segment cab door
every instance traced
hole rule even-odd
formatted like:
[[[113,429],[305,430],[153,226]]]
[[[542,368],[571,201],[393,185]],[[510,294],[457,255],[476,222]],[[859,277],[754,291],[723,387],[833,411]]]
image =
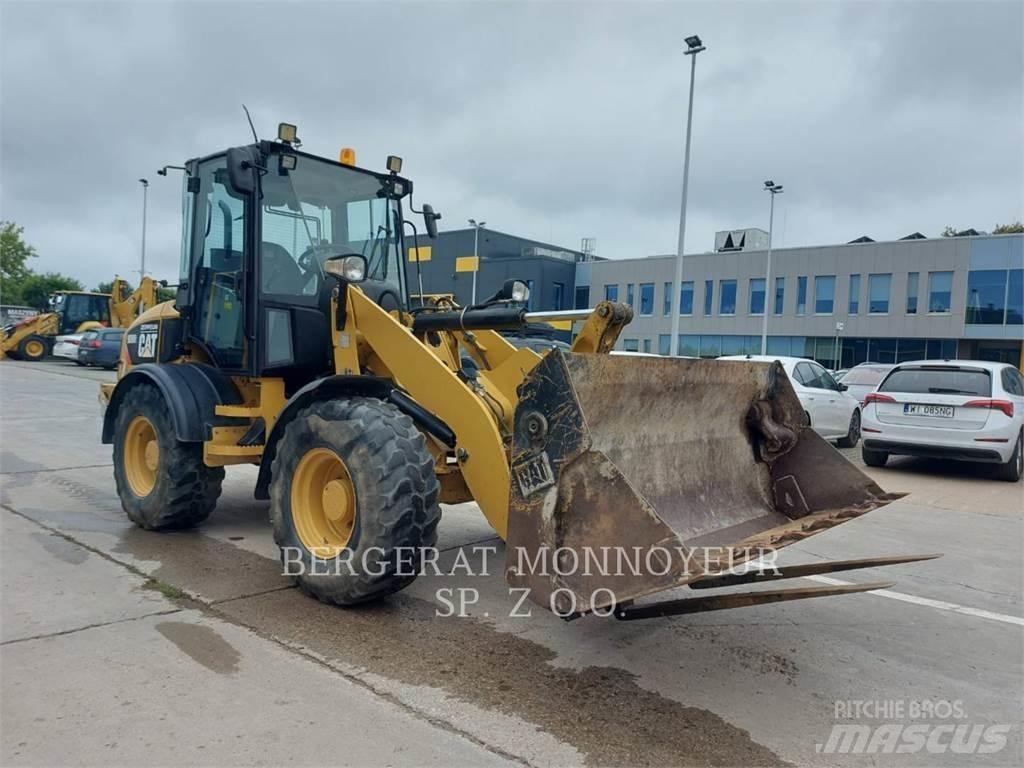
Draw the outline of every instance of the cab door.
[[[251,362],[247,341],[247,309],[250,293],[248,276],[252,249],[250,195],[237,194],[229,184],[225,155],[198,162],[194,185],[198,187],[193,199],[194,211],[188,294],[188,334],[191,340],[198,343],[218,367],[231,372],[250,372]]]

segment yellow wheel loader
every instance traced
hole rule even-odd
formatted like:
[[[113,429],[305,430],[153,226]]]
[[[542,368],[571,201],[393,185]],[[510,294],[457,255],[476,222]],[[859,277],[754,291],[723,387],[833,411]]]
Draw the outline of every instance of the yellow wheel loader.
[[[0,358],[9,357],[30,361],[41,361],[51,353],[55,337],[59,335],[75,334],[105,327],[127,327],[144,307],[156,306],[157,286],[153,278],[145,277],[135,291],[130,291],[127,283],[119,277],[115,277],[111,294],[69,291],[57,291],[48,298],[52,311],[32,316],[4,327],[0,341]]]
[[[184,259],[175,301],[152,307],[133,322],[126,335],[120,379],[100,390],[106,408],[101,440],[113,446],[115,484],[126,513],[138,526],[156,531],[196,526],[213,512],[227,465],[258,465],[255,497],[270,500],[270,518],[283,561],[305,591],[331,604],[354,605],[391,594],[413,582],[435,543],[442,505],[473,500],[506,546],[505,575],[510,586],[528,590],[529,598],[567,618],[592,613],[634,619],[873,589],[880,584],[819,587],[641,600],[657,592],[687,586],[695,590],[914,560],[895,556],[740,571],[783,548],[898,499],[877,486],[808,427],[791,385],[778,364],[607,355],[632,314],[628,306],[606,301],[583,313],[526,312],[526,285],[514,280],[478,306],[457,306],[449,296],[409,306],[417,263],[404,257],[417,236],[411,219],[413,184],[401,175],[401,159],[389,156],[385,174],[356,167],[351,149],[336,162],[298,151],[294,127],[283,124],[277,141],[257,141],[185,163]],[[533,322],[582,321],[570,352],[517,349],[499,334]],[[426,204],[420,212],[428,236],[435,236],[438,215]]]

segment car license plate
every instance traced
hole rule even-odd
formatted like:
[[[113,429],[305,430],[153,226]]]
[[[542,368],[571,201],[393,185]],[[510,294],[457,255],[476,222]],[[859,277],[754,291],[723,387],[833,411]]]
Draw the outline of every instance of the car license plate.
[[[953,418],[954,413],[954,406],[922,404],[904,404],[904,415],[917,415],[935,417]]]

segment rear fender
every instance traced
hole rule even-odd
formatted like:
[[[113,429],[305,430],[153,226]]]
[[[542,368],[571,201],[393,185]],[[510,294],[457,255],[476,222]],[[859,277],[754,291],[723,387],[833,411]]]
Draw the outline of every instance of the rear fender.
[[[209,365],[197,363],[179,364],[145,364],[133,366],[117,383],[104,414],[102,442],[108,444],[113,442],[115,424],[120,405],[128,391],[137,386],[146,385],[157,387],[167,403],[178,440],[184,442],[203,442],[210,438],[211,427],[233,424],[235,420],[217,416],[214,411],[217,405],[240,405],[243,401],[230,377]]]

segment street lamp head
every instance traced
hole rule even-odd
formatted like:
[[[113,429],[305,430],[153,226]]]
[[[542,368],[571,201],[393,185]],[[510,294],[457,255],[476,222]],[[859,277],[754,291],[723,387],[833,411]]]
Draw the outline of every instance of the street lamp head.
[[[774,181],[772,180],[767,180],[764,182],[764,186],[767,190],[768,189],[774,186]]]
[[[476,220],[471,218],[467,220],[470,225],[475,227],[477,224]]]
[[[138,181],[144,186],[148,186],[148,180],[144,178],[140,178]]]
[[[694,49],[702,47],[702,42],[700,37],[696,35],[692,35],[687,37],[684,39],[689,49]]]

